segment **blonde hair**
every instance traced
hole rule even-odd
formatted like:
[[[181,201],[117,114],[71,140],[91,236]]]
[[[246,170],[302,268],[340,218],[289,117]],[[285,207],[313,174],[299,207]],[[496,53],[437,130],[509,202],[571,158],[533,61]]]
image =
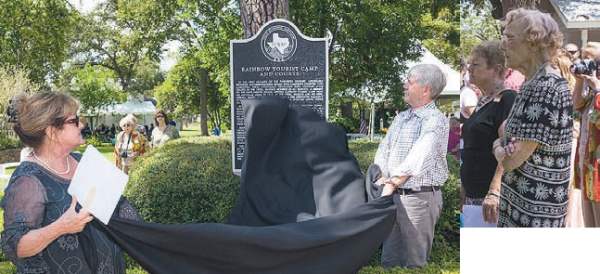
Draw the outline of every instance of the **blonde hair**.
[[[128,114],[120,120],[119,124],[122,128],[125,124],[130,124],[135,131],[135,127],[137,124],[137,118],[132,114]]]
[[[600,52],[600,43],[598,42],[588,42],[585,46],[581,51],[581,58],[584,59],[590,58],[594,59],[594,58],[598,57],[598,56]]]
[[[562,76],[567,80],[570,90],[573,91],[574,89],[576,80],[574,75],[571,72],[570,68],[572,64],[569,53],[563,49],[559,49],[557,55],[553,58],[552,63],[555,68],[559,70]]]
[[[11,101],[10,107],[14,110],[12,121],[14,122],[13,129],[23,143],[28,146],[34,148],[38,148],[43,142],[46,135],[46,128],[52,126],[61,129],[66,118],[70,115],[76,114],[79,108],[79,103],[74,98],[67,94],[58,92],[42,92],[30,95],[25,93],[17,94]]]
[[[562,47],[563,39],[563,35],[554,19],[548,13],[544,13],[537,10],[532,10],[521,8],[510,11],[506,15],[504,26],[506,26],[514,22],[525,22],[524,32],[525,34],[525,39],[531,46],[540,48],[551,59],[557,54],[557,50]]]

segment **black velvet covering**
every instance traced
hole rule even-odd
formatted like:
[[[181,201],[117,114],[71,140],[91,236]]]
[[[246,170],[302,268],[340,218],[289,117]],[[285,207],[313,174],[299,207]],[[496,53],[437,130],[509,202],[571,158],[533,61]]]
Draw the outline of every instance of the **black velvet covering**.
[[[275,97],[265,97],[260,99],[246,100],[242,102],[247,133],[245,157],[242,167],[240,195],[230,217],[229,224],[258,226],[288,223],[339,213],[361,204],[366,200],[363,175],[354,156],[348,151],[345,133],[341,128],[325,122],[317,113],[309,109],[287,105],[289,101]]]
[[[354,273],[367,262],[390,232],[395,220],[395,206],[390,196],[365,203],[364,180],[355,159],[347,150],[344,133],[321,119],[312,111],[288,105],[286,100],[266,98],[261,100],[251,100],[244,103],[247,129],[246,159],[243,166],[240,197],[231,217],[231,224],[155,224],[138,222],[115,217],[111,219],[109,226],[103,226],[98,220],[93,223],[106,233],[150,273],[324,273],[331,274]]]

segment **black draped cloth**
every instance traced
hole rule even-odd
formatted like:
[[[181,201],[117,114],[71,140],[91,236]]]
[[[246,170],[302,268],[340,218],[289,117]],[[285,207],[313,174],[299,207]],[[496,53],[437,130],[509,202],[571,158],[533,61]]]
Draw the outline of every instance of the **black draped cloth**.
[[[361,204],[366,201],[364,179],[356,160],[347,147],[345,132],[340,128],[326,122],[315,112],[310,109],[288,105],[288,101],[274,97],[263,98],[243,101],[246,135],[245,159],[242,168],[240,195],[230,217],[229,224],[260,226],[295,222],[342,212]]]
[[[395,220],[395,206],[390,196],[365,203],[364,180],[354,157],[347,151],[344,132],[320,119],[313,111],[289,105],[285,100],[272,98],[244,102],[247,134],[246,158],[243,166],[240,197],[230,219],[232,224],[156,224],[139,222],[113,217],[107,227],[95,220],[93,224],[108,235],[147,270],[151,273],[324,273],[330,274],[355,272],[369,260],[389,233]]]

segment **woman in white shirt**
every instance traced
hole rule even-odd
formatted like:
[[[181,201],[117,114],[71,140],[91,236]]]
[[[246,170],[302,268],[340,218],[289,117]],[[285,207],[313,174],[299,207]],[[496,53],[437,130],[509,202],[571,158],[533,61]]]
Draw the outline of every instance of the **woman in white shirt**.
[[[175,126],[170,125],[168,118],[166,114],[163,110],[158,110],[155,115],[155,122],[157,126],[153,129],[151,139],[151,144],[152,148],[161,146],[169,140],[179,138],[179,133]]]

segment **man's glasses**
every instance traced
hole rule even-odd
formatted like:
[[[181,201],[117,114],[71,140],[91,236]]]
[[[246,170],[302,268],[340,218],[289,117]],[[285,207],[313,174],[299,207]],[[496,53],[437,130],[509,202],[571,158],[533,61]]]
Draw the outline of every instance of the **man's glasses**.
[[[574,55],[579,51],[566,51],[572,55]]]
[[[157,115],[156,118],[164,118],[164,116],[162,115]]]

